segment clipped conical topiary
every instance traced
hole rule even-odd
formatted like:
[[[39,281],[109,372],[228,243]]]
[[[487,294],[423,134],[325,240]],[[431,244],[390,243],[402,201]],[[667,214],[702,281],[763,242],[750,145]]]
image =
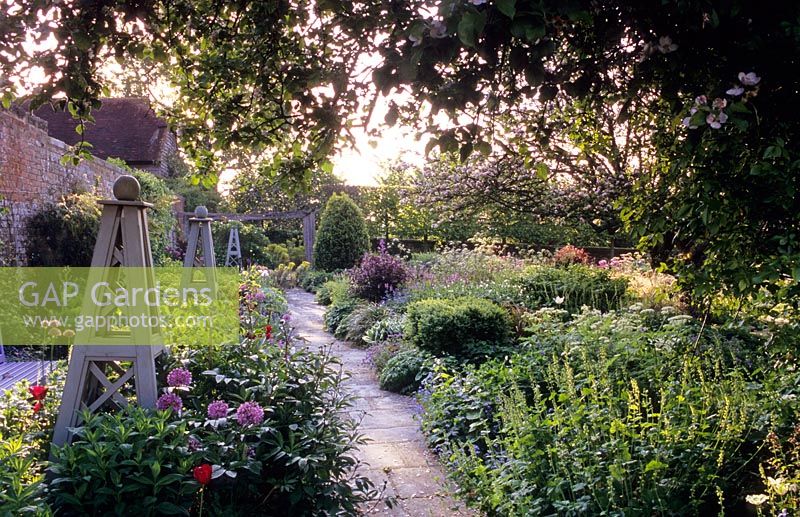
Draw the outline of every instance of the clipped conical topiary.
[[[355,265],[364,254],[369,251],[369,238],[363,213],[347,194],[334,194],[328,201],[322,215],[314,251],[315,267],[320,270],[329,271],[349,268]]]

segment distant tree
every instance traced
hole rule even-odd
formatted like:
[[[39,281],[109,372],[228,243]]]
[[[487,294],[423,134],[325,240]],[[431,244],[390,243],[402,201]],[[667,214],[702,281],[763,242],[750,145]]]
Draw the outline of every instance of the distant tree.
[[[370,242],[363,213],[347,194],[334,194],[328,201],[322,215],[314,249],[315,267],[321,270],[330,271],[349,268],[355,265],[370,248]]]

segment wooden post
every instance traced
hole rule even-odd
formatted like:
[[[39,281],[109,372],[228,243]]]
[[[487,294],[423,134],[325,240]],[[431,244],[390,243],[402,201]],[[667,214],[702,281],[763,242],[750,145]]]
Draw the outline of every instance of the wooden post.
[[[314,260],[313,257],[313,253],[315,237],[315,212],[312,211],[306,214],[303,218],[303,237],[305,252],[305,257],[306,261],[313,265]]]
[[[197,288],[210,287],[212,293],[216,293],[216,266],[211,225],[213,220],[208,217],[208,209],[204,206],[198,206],[195,212],[195,217],[188,218],[188,237],[187,248],[184,260],[184,270],[182,274],[181,287],[190,287]],[[197,269],[202,267],[202,273]]]
[[[242,259],[238,227],[234,226],[230,229],[225,265],[226,267],[231,266],[236,266],[240,268],[242,267]]]
[[[134,389],[138,404],[147,408],[155,407],[157,398],[155,359],[163,350],[160,327],[156,325],[149,327],[138,326],[126,331],[106,331],[102,329],[86,329],[77,333],[70,359],[66,382],[54,431],[53,444],[60,447],[72,440],[68,428],[77,426],[81,423],[80,412],[85,409],[94,412],[104,407],[125,407],[129,403],[122,392]],[[138,182],[133,176],[122,176],[115,182],[113,191],[117,200],[105,200],[98,202],[103,206],[101,221],[89,275],[89,286],[101,282],[134,284],[149,288],[155,286],[146,211],[152,204],[136,201],[141,190]],[[102,309],[93,304],[89,295],[84,298],[83,310],[85,314],[99,315]],[[149,307],[147,317],[158,319],[158,307]],[[136,269],[124,270],[119,267]]]

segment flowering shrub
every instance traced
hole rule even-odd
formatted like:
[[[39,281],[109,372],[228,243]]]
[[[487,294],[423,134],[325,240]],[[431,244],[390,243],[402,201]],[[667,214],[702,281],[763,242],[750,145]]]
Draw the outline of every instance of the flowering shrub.
[[[352,269],[350,273],[353,293],[357,296],[375,302],[379,302],[398,290],[408,277],[408,270],[403,260],[395,257],[387,252],[385,245],[382,240],[378,254],[365,254],[359,265]]]
[[[582,264],[587,265],[591,263],[591,258],[585,250],[568,244],[556,251],[553,257],[553,262],[557,265],[563,265]]]

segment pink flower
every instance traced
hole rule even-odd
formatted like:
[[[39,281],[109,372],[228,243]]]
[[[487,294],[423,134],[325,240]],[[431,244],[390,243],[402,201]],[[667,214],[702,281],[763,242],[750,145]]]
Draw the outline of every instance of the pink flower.
[[[677,44],[674,44],[669,36],[663,36],[659,38],[658,49],[661,53],[666,54],[677,50],[678,46]]]
[[[695,98],[695,104],[700,105],[706,105],[707,103],[707,98],[705,95],[701,95]]]
[[[263,422],[264,418],[264,410],[255,402],[244,402],[237,408],[236,417],[238,423],[243,426],[252,425],[257,425]]]
[[[743,94],[745,89],[739,86],[736,86],[726,91],[727,96],[728,95],[735,96],[739,96]]]
[[[190,385],[192,381],[192,377],[191,372],[184,368],[176,368],[169,372],[167,376],[167,381],[168,385],[173,387],[182,386],[186,386]]]
[[[606,260],[600,260],[597,265],[598,265],[599,268],[603,268],[604,269],[608,267],[608,261]]]
[[[158,399],[157,404],[157,409],[162,410],[166,410],[171,409],[178,413],[181,411],[182,405],[182,400],[180,396],[174,393],[165,393]]]
[[[220,400],[212,402],[207,409],[207,414],[210,419],[218,419],[225,418],[228,413],[229,407],[227,403]]]
[[[713,102],[712,103],[712,107],[719,110],[724,109],[727,105],[727,100],[725,99],[719,98],[715,98]]]

